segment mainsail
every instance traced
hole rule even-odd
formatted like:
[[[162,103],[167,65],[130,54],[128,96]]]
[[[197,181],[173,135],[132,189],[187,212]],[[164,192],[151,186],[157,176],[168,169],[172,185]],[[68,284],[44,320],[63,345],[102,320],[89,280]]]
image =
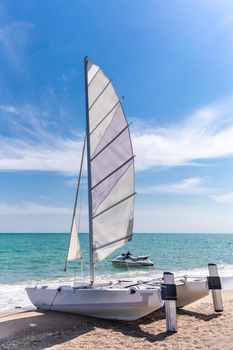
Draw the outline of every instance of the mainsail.
[[[89,181],[91,188],[89,200],[91,219],[91,258],[93,264],[103,259],[132,238],[134,203],[135,188],[134,181],[134,158],[130,136],[129,127],[122,108],[121,101],[116,92],[111,81],[98,66],[93,64],[86,59],[86,91],[87,103],[88,133],[87,137],[89,142],[87,152],[87,157],[89,157],[89,171],[91,175]]]

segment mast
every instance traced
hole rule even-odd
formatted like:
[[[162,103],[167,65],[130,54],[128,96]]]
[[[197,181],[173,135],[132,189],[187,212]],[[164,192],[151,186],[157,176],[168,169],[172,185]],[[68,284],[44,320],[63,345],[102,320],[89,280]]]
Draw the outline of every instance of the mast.
[[[90,265],[90,281],[92,285],[94,282],[94,272],[93,251],[93,232],[92,211],[92,189],[91,168],[91,164],[90,143],[90,136],[89,117],[89,113],[88,92],[88,85],[87,70],[88,60],[87,55],[84,59],[84,69],[85,91],[85,96],[86,118],[86,127],[87,149],[87,161],[88,183],[88,197],[89,219],[89,243]]]

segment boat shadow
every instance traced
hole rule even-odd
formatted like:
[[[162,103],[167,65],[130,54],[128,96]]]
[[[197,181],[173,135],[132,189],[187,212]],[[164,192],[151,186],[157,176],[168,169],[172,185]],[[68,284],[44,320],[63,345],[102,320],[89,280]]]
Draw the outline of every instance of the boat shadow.
[[[90,317],[67,313],[51,311],[22,311],[24,312],[19,312],[0,315],[0,349],[6,349],[10,348],[12,350],[20,349],[29,350],[41,350],[73,339],[91,331],[94,330],[97,325],[98,320],[94,318]]]
[[[192,311],[184,309],[178,309],[176,314],[183,315],[194,317],[197,319],[199,319],[207,322],[217,318],[221,316],[222,316],[222,312],[216,313],[207,314],[194,311]]]
[[[170,337],[176,334],[172,332],[162,331],[162,328],[166,329],[166,325],[165,320],[166,319],[164,306],[162,308],[136,321],[126,322],[121,321],[125,326],[119,329],[122,333],[128,336],[131,336],[143,338],[150,342],[156,343],[164,340],[168,337]],[[190,310],[184,309],[177,309],[177,316],[182,315],[191,317],[208,322],[221,316],[223,313],[215,313],[207,314]],[[163,323],[159,322],[159,321],[163,320]],[[178,327],[179,325],[179,318],[178,320]],[[150,326],[148,327],[142,327],[144,326]]]
[[[144,339],[152,343],[160,342],[176,333],[166,332],[165,313],[164,307],[136,321],[121,321],[107,320],[72,314],[50,311],[46,312],[38,311],[33,312],[29,311],[22,312],[13,314],[9,317],[3,316],[0,317],[0,348],[6,348],[10,344],[12,350],[22,348],[25,350],[39,350],[66,342],[95,330],[96,328],[108,330],[123,334],[128,337]],[[179,309],[177,312],[178,318],[183,315],[206,321],[210,321],[219,317],[221,313],[206,314],[185,309]]]

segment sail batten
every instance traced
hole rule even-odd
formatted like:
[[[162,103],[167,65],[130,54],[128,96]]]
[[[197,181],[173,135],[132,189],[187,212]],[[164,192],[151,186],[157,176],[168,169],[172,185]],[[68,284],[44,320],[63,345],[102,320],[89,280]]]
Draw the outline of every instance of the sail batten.
[[[103,259],[132,238],[135,187],[134,184],[134,158],[129,129],[129,125],[125,117],[122,105],[121,100],[117,94],[111,80],[105,74],[102,69],[88,61],[87,70],[88,107],[89,143],[90,147],[89,156],[91,179],[91,203],[92,237],[92,243],[93,261],[95,263]]]
[[[103,248],[104,248],[112,244],[113,244],[117,243],[121,241],[132,237],[131,233],[130,235],[128,235],[119,239],[115,240],[105,244],[98,247],[93,248],[93,250],[97,250]]]
[[[122,168],[132,160],[133,160],[135,156],[133,156],[131,157],[118,167],[115,169],[101,180],[96,184],[92,187],[92,191],[94,189],[102,183],[111,176],[115,173]]]
[[[113,204],[109,207],[108,207],[104,210],[93,216],[92,219],[94,219],[99,216],[103,214],[107,211],[111,209],[125,201],[136,194],[136,192],[133,193],[128,196],[124,198],[123,198],[117,202]]]
[[[99,151],[97,152],[99,153],[94,153],[96,154],[92,157],[91,161],[93,160],[101,153],[109,146],[127,129],[128,129],[129,125],[128,123],[113,139],[109,141],[107,145],[106,145]]]
[[[107,113],[99,123],[90,133],[91,134],[100,126],[103,121],[104,123],[104,121],[115,108],[121,103],[122,99],[119,99],[115,105],[111,108],[109,112],[107,112]]]
[[[89,112],[91,109],[101,96],[104,92],[105,90],[111,82],[111,80],[110,80],[103,89],[100,93],[92,103],[90,107],[89,108]]]

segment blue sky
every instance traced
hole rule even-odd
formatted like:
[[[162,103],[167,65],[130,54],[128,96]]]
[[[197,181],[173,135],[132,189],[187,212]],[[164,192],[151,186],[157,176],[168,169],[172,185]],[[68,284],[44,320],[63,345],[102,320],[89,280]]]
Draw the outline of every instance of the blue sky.
[[[186,1],[138,0],[97,1],[61,0],[25,0],[20,2],[5,0],[0,5],[0,232],[67,232],[69,228],[85,124],[83,77],[83,58],[86,54],[95,63],[101,66],[113,80],[119,94],[124,96],[124,107],[128,120],[132,122],[132,137],[136,159],[136,172],[137,196],[135,212],[135,232],[233,232],[233,17],[233,1],[195,0]],[[87,231],[85,190],[83,196],[81,231]]]

